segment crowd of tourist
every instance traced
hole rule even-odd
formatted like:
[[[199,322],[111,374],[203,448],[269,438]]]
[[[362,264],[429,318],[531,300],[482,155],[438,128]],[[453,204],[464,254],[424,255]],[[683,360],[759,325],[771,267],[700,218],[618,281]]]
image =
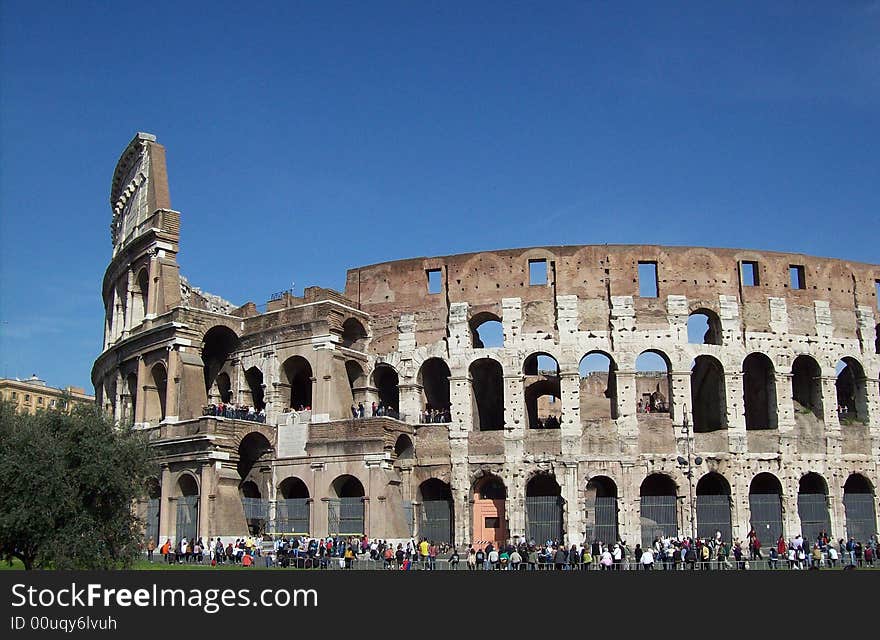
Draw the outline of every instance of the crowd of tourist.
[[[424,409],[420,410],[419,417],[419,424],[446,423],[451,423],[451,412],[449,407],[442,409],[432,408],[427,405]]]
[[[786,541],[782,536],[766,550],[753,529],[745,540],[724,541],[719,531],[714,537],[661,536],[643,548],[640,543],[632,547],[624,541],[606,542],[595,540],[588,544],[566,545],[557,541],[473,544],[461,549],[425,538],[396,543],[360,537],[250,536],[224,544],[219,537],[208,541],[182,539],[174,545],[169,538],[159,549],[165,563],[255,566],[258,562],[267,567],[314,569],[351,569],[358,565],[395,570],[436,570],[441,562],[446,569],[487,570],[715,570],[778,569],[784,566],[791,570],[860,567],[874,567],[880,543],[876,536],[864,543],[853,539],[833,541],[823,532],[811,543],[799,535]],[[148,559],[153,562],[155,545],[151,539],[147,545]]]
[[[221,402],[218,404],[211,404],[203,407],[203,416],[213,416],[264,423],[266,419],[265,407],[258,410],[252,406],[238,405],[234,403],[227,403]]]

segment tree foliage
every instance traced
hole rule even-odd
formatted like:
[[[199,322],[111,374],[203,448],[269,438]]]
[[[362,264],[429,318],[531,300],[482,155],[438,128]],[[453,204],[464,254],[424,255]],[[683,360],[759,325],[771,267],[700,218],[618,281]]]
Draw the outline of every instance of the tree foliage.
[[[60,410],[40,411],[35,415],[17,414],[11,404],[4,402],[0,404],[0,557],[20,559],[26,568],[85,569],[109,569],[129,566],[142,549],[143,523],[137,518],[132,507],[135,501],[143,497],[146,479],[155,472],[145,436],[128,426],[117,427],[94,406],[78,406],[69,413]]]

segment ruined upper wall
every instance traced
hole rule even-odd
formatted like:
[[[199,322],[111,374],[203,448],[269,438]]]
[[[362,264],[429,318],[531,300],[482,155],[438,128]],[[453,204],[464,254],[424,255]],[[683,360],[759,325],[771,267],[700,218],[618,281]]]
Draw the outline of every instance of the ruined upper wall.
[[[348,270],[345,294],[371,315],[375,349],[379,352],[395,348],[381,340],[383,335],[394,333],[400,313],[415,313],[419,345],[443,338],[450,303],[467,302],[471,316],[486,311],[502,317],[502,298],[521,298],[525,331],[554,331],[558,320],[557,296],[577,296],[579,330],[607,330],[612,297],[631,296],[640,330],[667,325],[667,295],[686,296],[690,312],[702,307],[719,312],[719,296],[730,296],[739,302],[744,331],[770,331],[769,297],[786,300],[791,333],[815,335],[816,301],[827,302],[837,335],[856,337],[858,306],[877,308],[875,281],[880,281],[880,266],[797,254],[737,249],[643,245],[588,245],[527,248],[394,261]],[[639,297],[639,262],[657,263],[658,297]],[[529,260],[546,260],[547,284],[529,285]],[[758,286],[744,286],[740,272],[742,262],[757,263]],[[789,270],[791,265],[803,266],[806,287],[798,290],[791,288]],[[441,293],[428,294],[428,271],[439,269],[442,276]]]

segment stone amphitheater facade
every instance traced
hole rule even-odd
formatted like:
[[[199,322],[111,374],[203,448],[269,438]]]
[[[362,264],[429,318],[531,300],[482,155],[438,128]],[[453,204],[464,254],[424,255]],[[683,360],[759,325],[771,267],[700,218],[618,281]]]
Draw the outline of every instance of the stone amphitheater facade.
[[[645,245],[556,246],[402,260],[349,269],[343,292],[309,286],[300,297],[284,291],[259,308],[253,302],[238,306],[193,287],[178,272],[181,214],[171,209],[164,150],[150,134],[138,134],[126,148],[115,170],[111,191],[113,256],[104,278],[105,341],[92,373],[98,403],[121,421],[130,420],[149,433],[160,470],[140,508],[151,538],[238,536],[250,530],[317,535],[356,533],[393,540],[423,535],[461,545],[488,540],[557,538],[569,544],[597,538],[645,542],[657,535],[696,532],[744,538],[753,525],[764,540],[827,529],[833,538],[877,533],[877,487],[880,450],[880,339],[878,332],[879,265],[776,252]],[[265,422],[243,413],[211,416],[220,402],[263,410]],[[687,327],[697,315],[706,323],[698,344]],[[448,412],[447,422],[426,421],[424,408]],[[498,341],[489,345],[485,323],[498,323]],[[351,416],[358,404],[365,406],[365,418]],[[373,417],[372,404],[388,409]]]

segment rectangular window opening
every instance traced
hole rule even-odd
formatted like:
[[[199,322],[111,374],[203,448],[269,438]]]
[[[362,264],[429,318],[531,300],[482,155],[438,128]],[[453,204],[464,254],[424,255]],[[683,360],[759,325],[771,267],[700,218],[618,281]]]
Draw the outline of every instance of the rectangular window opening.
[[[489,529],[496,529],[500,528],[500,517],[484,517],[484,528]]]
[[[880,280],[876,280],[875,283],[875,294],[877,302],[877,308],[880,309]]]
[[[790,285],[792,289],[806,289],[804,265],[790,265]]]
[[[530,285],[547,285],[547,259],[535,259],[533,260],[529,260],[529,281]]]
[[[646,298],[655,298],[659,297],[657,266],[657,262],[638,262],[639,289],[639,296]]]
[[[741,277],[743,286],[753,287],[755,286],[759,286],[759,276],[758,263],[751,261],[741,261]]]
[[[428,294],[438,294],[442,292],[442,274],[440,269],[430,269],[426,270],[428,281]]]

